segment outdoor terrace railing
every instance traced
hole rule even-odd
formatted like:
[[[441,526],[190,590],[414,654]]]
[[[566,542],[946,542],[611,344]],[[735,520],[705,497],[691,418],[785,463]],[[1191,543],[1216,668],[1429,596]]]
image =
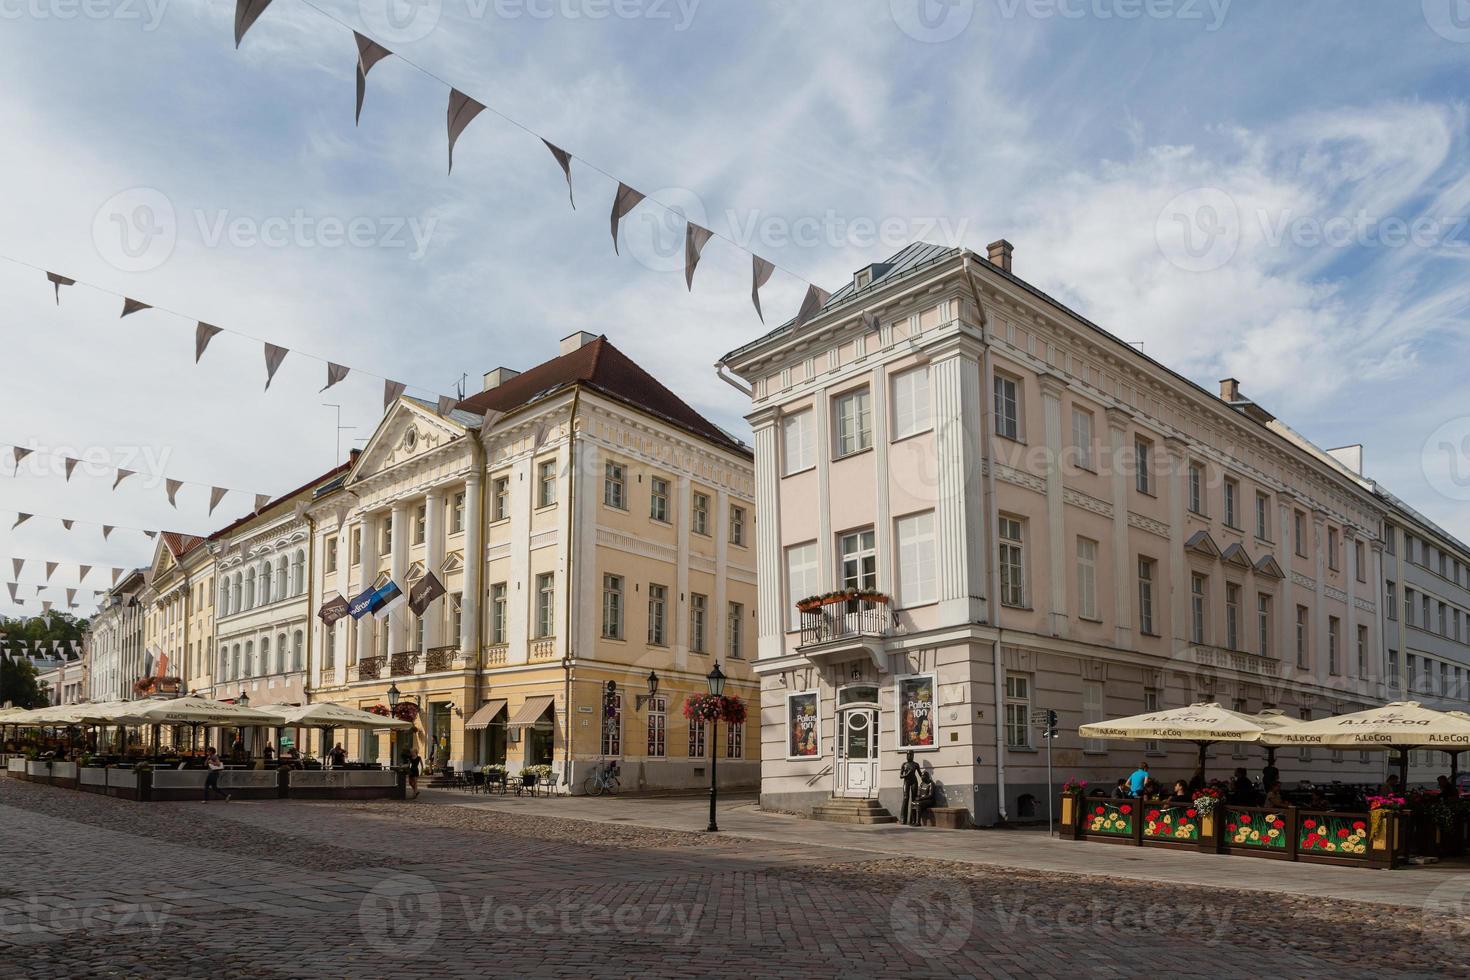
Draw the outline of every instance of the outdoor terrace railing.
[[[425,672],[439,672],[453,669],[456,660],[460,652],[458,646],[443,646],[429,649],[425,654]]]
[[[533,641],[530,650],[530,661],[540,661],[554,659],[556,655],[555,648],[555,638],[550,637]]]
[[[893,615],[886,600],[854,598],[819,605],[814,608],[799,608],[801,633],[799,646],[811,646],[842,640],[881,638],[889,635],[893,626]]]
[[[356,666],[356,672],[358,679],[363,680],[380,678],[387,658],[379,656],[360,659]]]
[[[508,653],[508,644],[501,643],[488,646],[485,651],[483,664],[487,667],[496,667],[503,666],[507,663]]]
[[[392,654],[390,662],[391,677],[412,674],[420,656],[419,651],[407,651]]]

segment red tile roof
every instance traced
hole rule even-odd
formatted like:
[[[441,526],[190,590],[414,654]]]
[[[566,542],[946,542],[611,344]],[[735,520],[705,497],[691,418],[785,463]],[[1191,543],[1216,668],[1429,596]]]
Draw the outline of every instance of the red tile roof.
[[[543,363],[489,390],[472,395],[457,405],[459,409],[481,415],[491,411],[509,413],[539,398],[570,386],[581,385],[659,417],[721,446],[748,456],[751,451],[704,417],[610,343],[605,336],[599,336],[576,350]]]
[[[193,550],[207,540],[207,538],[176,532],[161,532],[161,539],[175,560],[179,559]]]

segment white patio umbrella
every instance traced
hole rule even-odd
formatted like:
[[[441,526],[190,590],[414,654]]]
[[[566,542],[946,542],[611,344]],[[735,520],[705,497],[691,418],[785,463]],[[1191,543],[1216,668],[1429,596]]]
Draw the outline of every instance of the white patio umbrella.
[[[1400,784],[1407,783],[1407,754],[1411,749],[1428,748],[1454,752],[1470,749],[1470,717],[1424,708],[1418,702],[1404,701],[1352,713],[1309,721],[1300,721],[1270,731],[1263,739],[1271,744],[1341,748],[1397,750],[1399,754]]]
[[[117,723],[141,725],[183,725],[188,724],[242,726],[272,726],[280,723],[279,716],[269,712],[194,696],[176,698],[130,702],[113,720]]]
[[[1081,737],[1111,740],[1190,741],[1199,746],[1199,766],[1203,769],[1208,745],[1218,742],[1257,742],[1267,730],[1288,724],[1285,720],[1274,715],[1251,715],[1227,709],[1216,703],[1202,702],[1183,707],[1161,710],[1109,721],[1084,724],[1078,729]]]
[[[326,701],[303,705],[278,704],[261,706],[261,710],[267,711],[283,719],[279,727],[314,727],[322,730],[322,751],[325,759],[329,729],[344,728],[364,730],[410,729],[414,726],[410,722]]]

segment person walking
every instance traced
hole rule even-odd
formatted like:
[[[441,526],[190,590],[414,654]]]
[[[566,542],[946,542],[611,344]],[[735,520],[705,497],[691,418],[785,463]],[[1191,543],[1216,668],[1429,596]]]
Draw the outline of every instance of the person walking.
[[[418,785],[418,780],[422,771],[423,761],[422,756],[414,749],[409,761],[407,781],[412,793],[411,799],[419,797],[420,792]]]
[[[1128,786],[1129,794],[1134,797],[1139,797],[1143,795],[1145,786],[1149,779],[1150,775],[1147,763],[1143,762],[1128,778]]]
[[[219,783],[224,764],[219,755],[213,746],[206,746],[206,763],[207,773],[202,802],[208,803],[211,791],[223,797],[227,803],[232,797],[220,790]]]

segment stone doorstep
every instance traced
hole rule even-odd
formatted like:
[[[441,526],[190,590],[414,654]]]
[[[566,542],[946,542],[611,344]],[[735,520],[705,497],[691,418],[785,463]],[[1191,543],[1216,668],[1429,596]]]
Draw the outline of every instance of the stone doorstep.
[[[875,799],[855,799],[834,797],[812,808],[811,819],[826,822],[856,824],[885,824],[896,823],[897,819],[891,814]]]

